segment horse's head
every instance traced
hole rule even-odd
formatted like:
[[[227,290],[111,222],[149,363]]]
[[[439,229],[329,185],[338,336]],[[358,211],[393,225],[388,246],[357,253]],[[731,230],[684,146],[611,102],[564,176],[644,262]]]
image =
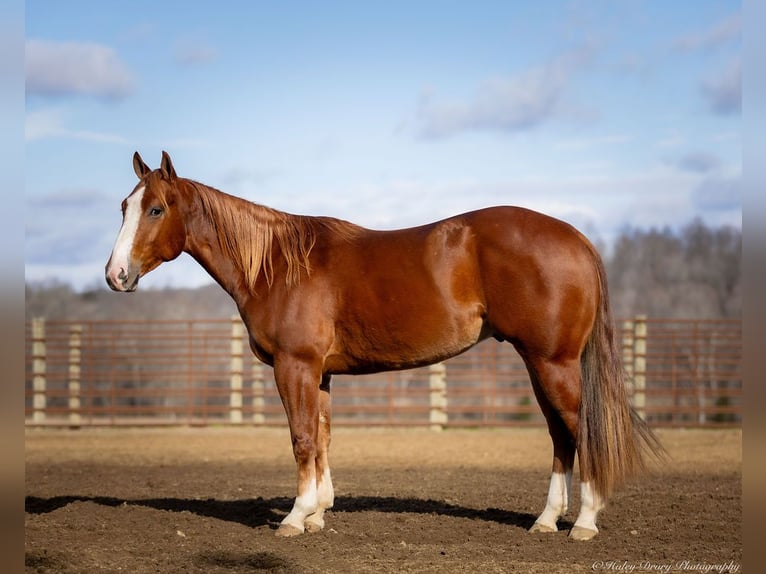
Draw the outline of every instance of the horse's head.
[[[182,252],[186,239],[186,231],[177,188],[178,179],[168,154],[163,151],[160,169],[152,170],[144,163],[137,151],[133,156],[133,165],[140,182],[122,203],[123,221],[112,252],[105,269],[106,283],[115,291],[127,292],[136,290],[139,278],[166,261],[174,259]]]

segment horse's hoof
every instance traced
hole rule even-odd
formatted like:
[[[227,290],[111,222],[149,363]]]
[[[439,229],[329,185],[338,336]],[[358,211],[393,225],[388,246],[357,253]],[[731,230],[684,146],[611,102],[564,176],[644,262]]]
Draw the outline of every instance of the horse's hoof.
[[[545,533],[556,532],[557,528],[553,527],[537,522],[536,521],[528,531],[528,532],[533,533],[539,533],[537,532]]]
[[[312,516],[308,516],[305,521],[304,524],[306,532],[313,533],[320,532],[324,528],[325,524],[324,519],[320,518],[313,518]]]
[[[593,530],[579,526],[574,526],[570,532],[569,537],[575,540],[589,540],[593,538],[597,535],[598,531],[597,530]]]
[[[303,530],[295,526],[288,524],[281,524],[275,533],[277,537],[294,537],[299,535],[303,533]]]

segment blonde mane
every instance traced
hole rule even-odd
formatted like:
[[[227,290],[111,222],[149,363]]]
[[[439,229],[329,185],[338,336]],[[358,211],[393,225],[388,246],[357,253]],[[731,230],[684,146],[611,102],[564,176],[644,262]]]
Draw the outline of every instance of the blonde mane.
[[[308,276],[311,272],[309,256],[316,242],[319,230],[326,229],[343,239],[351,239],[361,229],[353,224],[332,218],[299,216],[286,213],[233,196],[191,180],[185,180],[192,186],[194,195],[199,198],[205,218],[213,227],[224,255],[230,258],[242,273],[249,288],[253,290],[258,277],[262,272],[269,287],[274,283],[273,251],[276,244],[286,264],[285,282],[288,287],[300,283],[302,271]]]

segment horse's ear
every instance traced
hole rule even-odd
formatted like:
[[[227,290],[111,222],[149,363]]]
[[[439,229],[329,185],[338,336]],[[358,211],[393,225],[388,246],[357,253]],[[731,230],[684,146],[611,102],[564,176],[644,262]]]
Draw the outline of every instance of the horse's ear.
[[[134,170],[139,179],[142,179],[145,175],[151,171],[149,167],[145,164],[137,150],[133,157],[133,164]]]
[[[160,168],[164,176],[171,181],[175,180],[177,176],[171,160],[169,155],[166,151],[162,151],[162,157],[161,164]]]

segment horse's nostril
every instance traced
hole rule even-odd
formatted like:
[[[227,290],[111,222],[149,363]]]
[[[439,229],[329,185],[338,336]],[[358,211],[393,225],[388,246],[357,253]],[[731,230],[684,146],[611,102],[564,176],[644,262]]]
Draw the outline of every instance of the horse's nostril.
[[[119,279],[124,283],[127,279],[128,278],[127,273],[126,273],[124,268],[120,268],[120,272],[118,276]]]

